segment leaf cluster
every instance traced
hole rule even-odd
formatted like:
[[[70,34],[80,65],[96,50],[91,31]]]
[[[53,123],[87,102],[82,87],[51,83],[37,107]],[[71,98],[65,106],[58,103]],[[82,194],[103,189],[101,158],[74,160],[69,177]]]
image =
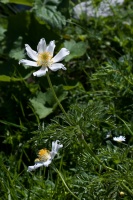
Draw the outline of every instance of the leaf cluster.
[[[117,200],[121,199],[128,200],[133,199],[133,171],[132,167],[133,143],[133,115],[132,111],[133,77],[132,65],[133,43],[133,17],[132,13],[133,3],[127,0],[122,5],[118,5],[112,8],[113,14],[105,17],[88,16],[83,14],[79,19],[74,17],[73,9],[77,2],[65,0],[36,1],[30,0],[2,0],[0,3],[0,46],[0,111],[1,115],[0,124],[1,138],[0,147],[1,151],[0,156],[0,189],[1,187],[0,195],[2,200],[9,199],[41,199],[45,200],[50,199],[60,200],[75,199],[74,194],[78,199],[85,200],[97,199],[102,200]],[[67,71],[50,72],[50,76],[52,81],[55,92],[60,102],[67,113],[67,117],[62,113],[48,85],[46,77],[37,78],[33,77],[34,68],[18,65],[19,60],[26,57],[26,53],[23,45],[28,43],[35,51],[38,43],[41,38],[45,38],[48,44],[52,39],[56,41],[55,55],[63,46],[70,51],[70,55],[63,61]],[[46,148],[51,150],[51,142],[59,139],[63,147],[55,158],[52,164],[47,168],[41,168],[32,173],[27,173],[27,166],[32,165],[39,149]],[[112,137],[117,137],[121,135],[126,136],[126,141],[122,143],[114,141]],[[100,4],[101,1],[92,1],[96,10]],[[60,171],[61,177],[56,172],[56,168]]]

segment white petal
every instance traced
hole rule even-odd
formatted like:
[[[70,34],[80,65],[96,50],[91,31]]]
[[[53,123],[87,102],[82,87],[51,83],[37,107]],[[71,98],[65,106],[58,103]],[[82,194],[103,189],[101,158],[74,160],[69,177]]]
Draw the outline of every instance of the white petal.
[[[58,152],[59,149],[63,147],[62,143],[61,145],[60,142],[61,141],[57,140],[54,142],[53,140],[52,145],[52,151]]]
[[[27,55],[32,59],[36,61],[37,61],[37,59],[38,53],[36,51],[32,50],[32,48],[27,44],[25,44],[25,48],[27,52]]]
[[[113,140],[118,142],[122,142],[126,140],[125,136],[120,136],[118,137],[113,137]]]
[[[51,54],[53,57],[53,53],[55,48],[55,41],[51,41],[48,46],[47,45],[46,51],[51,53]]]
[[[41,68],[41,69],[33,73],[34,76],[40,77],[45,75],[48,70],[48,68],[44,67]]]
[[[32,166],[29,166],[27,171],[29,172],[37,169],[38,168],[43,166],[48,167],[49,165],[52,161],[50,158],[49,160],[48,160],[45,162],[39,162]]]
[[[19,63],[20,65],[21,63],[25,65],[38,67],[37,64],[37,62],[32,61],[24,59],[20,60]]]
[[[66,70],[66,69],[62,63],[54,63],[56,64],[52,64],[49,68],[53,71],[56,71],[60,69]]]
[[[71,53],[65,48],[62,48],[58,53],[57,55],[53,57],[53,61],[56,62],[58,62],[62,60],[68,55]]]
[[[29,166],[27,171],[29,172],[37,169],[38,168],[43,166],[43,163],[36,163],[35,165],[31,166]]]
[[[37,48],[38,53],[41,53],[45,51],[46,47],[46,42],[44,38],[42,38],[39,42]]]
[[[63,147],[63,145],[58,142],[60,141],[57,140],[55,141],[53,141],[52,144],[52,151],[50,152],[51,156],[52,160],[58,152],[59,149]]]

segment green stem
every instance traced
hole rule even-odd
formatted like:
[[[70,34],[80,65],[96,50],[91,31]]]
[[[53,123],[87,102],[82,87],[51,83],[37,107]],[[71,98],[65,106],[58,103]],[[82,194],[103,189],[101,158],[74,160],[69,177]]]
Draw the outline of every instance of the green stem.
[[[58,170],[59,169],[55,168],[53,169],[57,172],[65,186],[69,193],[74,197],[79,200],[80,200],[69,188],[63,178],[61,174]]]
[[[60,102],[54,90],[50,77],[48,71],[46,74],[49,85],[53,93],[54,97],[58,104],[63,113],[66,117],[70,123],[71,123],[71,122],[66,112]]]
[[[133,196],[133,191],[131,191],[122,181],[122,186],[126,189],[131,196]]]

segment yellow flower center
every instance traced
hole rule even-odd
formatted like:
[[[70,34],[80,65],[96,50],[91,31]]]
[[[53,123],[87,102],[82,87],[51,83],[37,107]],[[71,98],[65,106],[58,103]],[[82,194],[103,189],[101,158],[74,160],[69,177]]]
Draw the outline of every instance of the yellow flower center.
[[[52,57],[51,53],[49,52],[42,52],[44,53],[39,53],[38,56],[37,65],[39,66],[43,66],[48,67],[52,65],[53,64]]]
[[[50,151],[45,148],[43,149],[41,149],[38,153],[38,158],[35,159],[35,163],[38,162],[45,162],[49,159],[51,158]]]

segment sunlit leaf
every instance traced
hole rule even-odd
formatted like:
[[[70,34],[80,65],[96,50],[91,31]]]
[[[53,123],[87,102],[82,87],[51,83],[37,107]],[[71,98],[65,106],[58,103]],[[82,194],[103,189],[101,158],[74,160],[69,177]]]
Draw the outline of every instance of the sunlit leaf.
[[[36,16],[40,18],[43,21],[45,21],[52,26],[52,27],[61,29],[66,23],[65,17],[57,10],[57,6],[55,5],[50,5],[50,2],[46,3],[47,4],[42,3],[42,0],[39,4],[39,2],[36,2],[34,7],[33,10],[35,10]]]
[[[88,45],[87,42],[81,42],[83,41],[77,42],[73,40],[69,40],[71,41],[65,41],[64,45],[70,52],[70,53],[66,58],[65,60],[68,61],[75,58],[79,58],[85,54],[87,50]]]
[[[30,101],[35,110],[35,111],[39,116],[40,119],[47,117],[48,115],[52,113],[53,109],[51,108],[47,108],[49,107],[44,106],[42,102],[39,102],[39,98],[35,99],[31,99]]]
[[[11,3],[23,5],[28,6],[32,6],[34,2],[34,0],[1,0],[2,3]]]

